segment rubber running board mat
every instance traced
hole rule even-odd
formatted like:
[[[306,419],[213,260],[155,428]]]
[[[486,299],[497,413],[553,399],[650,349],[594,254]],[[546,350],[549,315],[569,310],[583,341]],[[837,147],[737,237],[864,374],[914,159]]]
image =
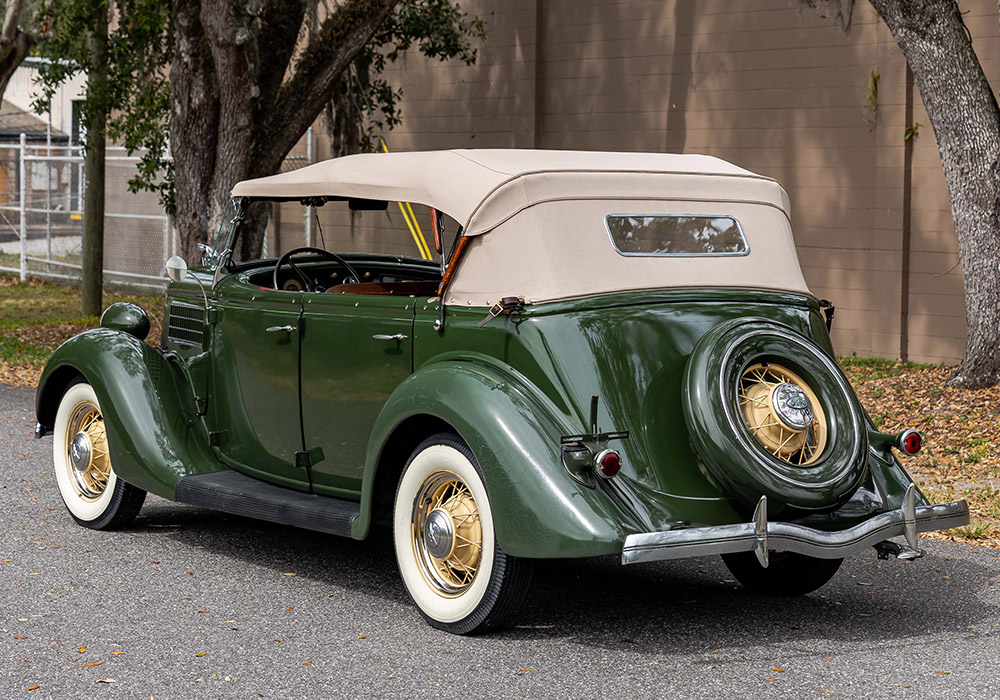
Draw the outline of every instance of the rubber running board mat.
[[[184,476],[176,484],[176,501],[242,516],[344,536],[351,536],[352,525],[360,510],[360,502],[304,493],[262,481],[232,470]]]

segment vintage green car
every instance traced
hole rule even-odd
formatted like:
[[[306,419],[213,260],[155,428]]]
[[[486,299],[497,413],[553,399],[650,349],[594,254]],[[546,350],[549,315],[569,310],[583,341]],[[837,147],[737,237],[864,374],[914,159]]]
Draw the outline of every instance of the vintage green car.
[[[893,454],[919,451],[919,433],[878,433],[835,361],[827,326],[833,310],[811,294],[802,277],[791,233],[788,196],[778,183],[709,156],[502,150],[457,150],[351,156],[236,185],[217,241],[195,270],[172,258],[161,348],[144,343],[150,321],[139,306],[119,303],[106,309],[99,328],[81,333],[54,351],[37,390],[37,436],[51,433],[58,488],[73,518],[86,527],[112,529],[134,519],[148,492],[186,504],[362,539],[378,519],[391,524],[400,576],[422,615],[435,627],[464,635],[509,621],[526,593],[533,559],[618,555],[623,564],[718,554],[745,587],[768,595],[808,594],[831,579],[844,558],[873,546],[881,557],[918,558],[917,533],[967,524],[966,502],[930,505]],[[439,263],[414,257],[293,249],[276,259],[233,261],[248,212],[261,200],[376,211],[395,201],[429,206]],[[460,225],[444,239],[443,213]]]

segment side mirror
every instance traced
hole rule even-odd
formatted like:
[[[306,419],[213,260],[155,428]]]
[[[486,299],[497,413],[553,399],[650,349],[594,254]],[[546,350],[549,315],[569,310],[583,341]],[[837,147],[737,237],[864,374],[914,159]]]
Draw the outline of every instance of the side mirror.
[[[167,275],[172,281],[179,282],[183,280],[187,276],[188,270],[187,264],[183,258],[179,256],[171,256],[166,263],[166,271]]]
[[[179,256],[172,256],[167,261],[165,266],[168,277],[175,282],[179,282],[189,277],[188,267],[184,259]],[[206,291],[202,282],[197,276],[190,276],[197,283],[199,288],[202,292],[205,303],[205,312],[207,317],[209,304]]]

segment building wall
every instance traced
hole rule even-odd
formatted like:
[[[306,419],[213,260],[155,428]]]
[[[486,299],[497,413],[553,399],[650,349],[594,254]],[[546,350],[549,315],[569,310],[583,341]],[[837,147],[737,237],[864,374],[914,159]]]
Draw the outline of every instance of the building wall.
[[[83,99],[86,87],[86,76],[79,72],[58,89],[52,99],[51,112],[34,112],[33,103],[41,91],[36,83],[39,72],[38,66],[46,60],[29,56],[14,72],[3,97],[22,110],[34,114],[43,122],[47,122],[51,119],[52,129],[67,135],[72,134],[72,101]]]
[[[386,137],[394,150],[470,147],[505,147],[669,151],[712,154],[781,181],[789,192],[801,265],[813,292],[837,304],[833,338],[841,354],[900,356],[904,279],[904,173],[907,88],[905,60],[868,3],[857,3],[851,30],[847,36],[813,10],[799,10],[796,0],[465,0],[462,7],[484,19],[489,34],[474,67],[430,61],[411,53],[389,70],[389,80],[404,89],[402,125]],[[910,360],[953,363],[962,356],[965,340],[963,284],[947,194],[930,123],[914,88],[913,120],[922,124],[912,146],[907,350]],[[1000,24],[993,0],[959,0],[988,77],[1000,82]],[[868,98],[871,74],[879,74],[877,109]]]

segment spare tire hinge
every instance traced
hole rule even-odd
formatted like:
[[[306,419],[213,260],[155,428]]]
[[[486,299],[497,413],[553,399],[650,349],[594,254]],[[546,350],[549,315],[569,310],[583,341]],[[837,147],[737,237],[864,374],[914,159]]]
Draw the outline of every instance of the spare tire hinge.
[[[832,322],[835,315],[835,306],[829,300],[821,299],[818,303],[824,315],[828,332],[832,329]]]

